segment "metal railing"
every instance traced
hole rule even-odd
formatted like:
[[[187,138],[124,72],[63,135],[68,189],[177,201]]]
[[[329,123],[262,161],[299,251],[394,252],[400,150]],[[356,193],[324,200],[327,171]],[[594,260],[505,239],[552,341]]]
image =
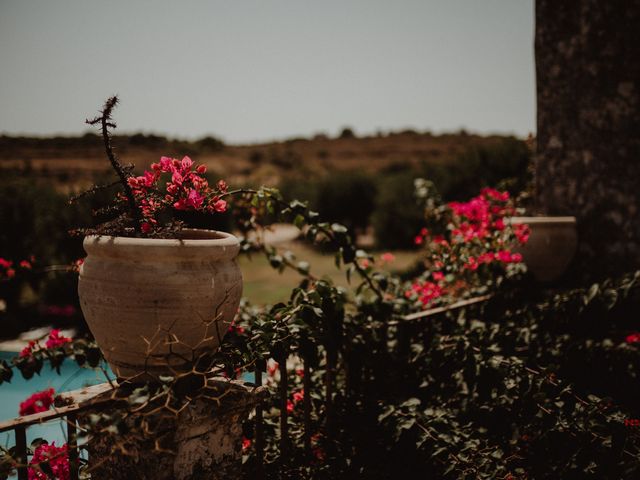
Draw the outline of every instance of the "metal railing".
[[[70,480],[77,480],[79,469],[79,453],[77,439],[77,413],[96,406],[92,399],[114,388],[109,383],[105,383],[61,394],[58,396],[66,405],[59,407],[55,407],[51,410],[15,418],[11,420],[0,422],[0,433],[14,430],[16,444],[15,446],[18,480],[28,480],[28,452],[26,440],[26,431],[28,427],[45,423],[52,420],[65,418],[67,439],[67,450],[69,458]]]
[[[114,384],[105,383],[65,393],[59,395],[67,405],[43,412],[16,418],[8,421],[0,422],[0,433],[13,430],[16,438],[16,456],[19,461],[17,468],[19,480],[28,480],[28,453],[26,441],[26,429],[30,426],[40,424],[59,418],[66,418],[67,443],[71,480],[77,480],[79,469],[79,450],[77,440],[77,416],[83,411],[96,407],[95,398],[114,388]],[[333,398],[339,353],[335,339],[329,339],[324,346],[326,357],[324,388],[324,421],[327,438],[330,445],[335,428],[335,410],[333,404]],[[288,351],[272,352],[273,359],[277,361],[280,377],[276,402],[279,406],[280,454],[285,456],[290,448],[287,405],[289,385],[287,366]],[[305,454],[311,459],[312,453],[312,437],[311,368],[304,352],[297,352],[298,361],[302,363],[304,396],[303,401],[303,439]],[[392,320],[386,323],[400,327],[413,325],[416,321],[451,311],[482,303],[490,299],[492,295],[485,295],[457,302],[450,305],[422,311],[404,316],[401,320]],[[260,402],[255,409],[254,447],[256,456],[256,479],[264,478],[264,460],[265,446],[264,423],[264,402]],[[262,386],[266,370],[266,360],[255,365],[254,382],[257,386]],[[347,371],[347,381],[353,381],[361,372]]]

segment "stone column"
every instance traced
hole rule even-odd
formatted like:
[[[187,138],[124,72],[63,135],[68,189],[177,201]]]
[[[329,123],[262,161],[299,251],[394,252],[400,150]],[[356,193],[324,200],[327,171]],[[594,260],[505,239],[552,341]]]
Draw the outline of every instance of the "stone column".
[[[194,400],[180,412],[161,411],[157,416],[163,434],[161,445],[156,445],[157,438],[150,434],[132,441],[127,439],[126,434],[115,437],[122,443],[114,448],[114,436],[109,435],[93,437],[88,445],[90,471],[92,478],[118,480],[141,479],[156,480],[241,479],[242,455],[242,424],[266,393],[263,387],[255,387],[236,381],[209,379],[208,394]],[[124,423],[130,428],[138,424],[134,415]],[[109,411],[109,402],[100,407],[102,411]],[[167,451],[157,451],[158,446]]]
[[[640,0],[537,0],[535,40],[537,83],[537,141],[536,178],[538,206],[543,213],[554,215],[576,215],[578,222],[579,243],[577,256],[579,269],[599,275],[617,273],[640,267]]]

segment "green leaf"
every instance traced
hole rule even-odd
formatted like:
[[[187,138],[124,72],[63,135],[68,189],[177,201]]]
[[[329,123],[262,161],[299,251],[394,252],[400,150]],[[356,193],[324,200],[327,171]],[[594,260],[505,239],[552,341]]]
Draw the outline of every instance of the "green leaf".
[[[297,228],[302,229],[304,226],[306,222],[304,216],[303,216],[300,214],[298,214],[294,219],[293,223]]]
[[[598,293],[599,291],[599,285],[597,284],[593,284],[589,289],[585,298],[584,299],[584,304],[587,305],[593,300]]]

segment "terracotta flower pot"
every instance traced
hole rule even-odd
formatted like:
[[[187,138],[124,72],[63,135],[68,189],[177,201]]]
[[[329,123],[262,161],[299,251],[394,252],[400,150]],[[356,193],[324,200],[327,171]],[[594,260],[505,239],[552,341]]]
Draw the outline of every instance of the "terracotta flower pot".
[[[242,291],[242,276],[235,259],[240,249],[238,240],[231,234],[206,230],[182,230],[180,239],[150,239],[119,237],[87,236],[83,243],[87,256],[81,268],[78,288],[81,307],[89,327],[109,364],[118,377],[127,378],[146,373],[153,376],[191,370],[194,361],[204,352],[215,349],[226,332],[237,311]]]
[[[531,230],[528,242],[524,246],[519,246],[513,250],[522,253],[524,262],[537,280],[545,282],[554,280],[562,275],[573,258],[577,245],[576,218],[571,216],[564,217],[542,216],[536,217],[512,217],[509,221],[513,224],[528,224]]]

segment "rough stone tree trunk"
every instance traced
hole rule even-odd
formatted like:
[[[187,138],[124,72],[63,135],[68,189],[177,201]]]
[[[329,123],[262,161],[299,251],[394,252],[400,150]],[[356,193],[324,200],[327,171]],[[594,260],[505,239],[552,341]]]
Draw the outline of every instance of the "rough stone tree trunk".
[[[618,273],[640,266],[640,0],[537,0],[535,42],[537,81],[537,142],[536,177],[538,206],[543,213],[555,215],[576,215],[578,222],[579,244],[577,258],[580,269],[596,275]]]

